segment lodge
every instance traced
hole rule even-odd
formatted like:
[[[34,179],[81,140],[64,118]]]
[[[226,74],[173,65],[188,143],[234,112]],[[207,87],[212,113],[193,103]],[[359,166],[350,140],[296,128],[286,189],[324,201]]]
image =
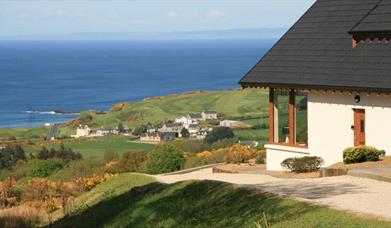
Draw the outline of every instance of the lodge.
[[[267,150],[267,170],[282,170],[280,162],[289,157],[318,156],[323,158],[326,166],[342,161],[342,151],[349,146],[371,145],[386,151],[387,155],[391,155],[391,0],[318,0],[273,47],[240,81],[242,88],[257,88],[261,87],[269,89],[269,143],[265,146]]]

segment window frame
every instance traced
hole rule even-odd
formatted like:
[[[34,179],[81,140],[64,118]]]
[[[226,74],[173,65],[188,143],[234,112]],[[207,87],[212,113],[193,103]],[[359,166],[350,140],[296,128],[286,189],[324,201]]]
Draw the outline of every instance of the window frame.
[[[295,90],[291,89],[289,91],[289,109],[288,107],[289,113],[289,143],[287,143],[275,142],[275,117],[274,112],[275,108],[274,99],[275,94],[274,96],[275,89],[270,87],[269,92],[269,142],[270,144],[287,146],[292,147],[304,148],[308,148],[308,145],[304,146],[296,144],[296,127],[295,98],[295,94],[296,96]]]

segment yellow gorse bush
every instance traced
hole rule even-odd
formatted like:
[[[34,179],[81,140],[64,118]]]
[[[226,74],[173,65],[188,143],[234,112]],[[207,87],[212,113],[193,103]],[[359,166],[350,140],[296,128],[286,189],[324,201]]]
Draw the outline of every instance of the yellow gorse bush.
[[[209,157],[213,155],[212,152],[208,151],[202,151],[204,152],[197,153],[196,157],[197,156],[199,158],[205,158]]]
[[[118,174],[105,173],[104,175],[99,175],[93,174],[91,177],[81,178],[78,179],[77,182],[82,184],[85,190],[89,191],[97,185],[116,176],[118,176]]]

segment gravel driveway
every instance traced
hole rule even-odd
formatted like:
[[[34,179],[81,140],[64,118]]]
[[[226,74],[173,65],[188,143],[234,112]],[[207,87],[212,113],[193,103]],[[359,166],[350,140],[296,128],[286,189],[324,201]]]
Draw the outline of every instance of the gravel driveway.
[[[234,174],[212,173],[212,169],[210,168],[185,174],[171,175],[158,175],[154,177],[159,181],[168,184],[188,180],[212,180],[225,182],[240,185],[244,187],[255,188],[265,192],[268,192],[297,199],[316,203],[354,212],[372,215],[382,217],[387,219],[391,219],[391,183],[384,182],[367,179],[348,176],[331,177],[327,178],[301,179],[284,179],[272,177],[267,175],[241,174]]]

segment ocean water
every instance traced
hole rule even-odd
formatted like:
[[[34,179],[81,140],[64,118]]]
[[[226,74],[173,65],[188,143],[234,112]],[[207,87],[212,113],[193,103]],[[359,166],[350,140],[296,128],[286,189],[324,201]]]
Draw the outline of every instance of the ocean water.
[[[27,127],[43,125],[45,123],[60,123],[75,116],[54,114],[54,110],[72,111],[77,112],[90,109],[105,111],[118,101],[138,100],[151,96],[158,96],[197,90],[215,90],[237,88],[239,79],[259,60],[273,44],[276,40],[244,40],[218,41],[214,40],[188,41],[0,41],[0,127]]]

